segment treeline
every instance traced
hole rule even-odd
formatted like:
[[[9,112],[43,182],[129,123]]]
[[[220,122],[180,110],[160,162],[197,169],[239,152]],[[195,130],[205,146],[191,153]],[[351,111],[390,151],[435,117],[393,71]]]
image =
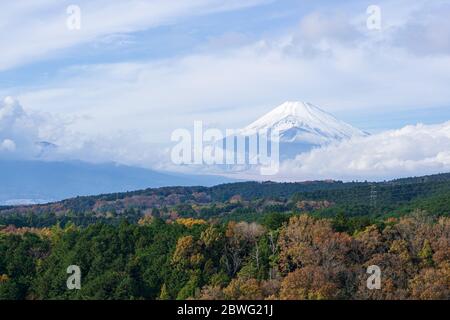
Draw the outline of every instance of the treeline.
[[[8,211],[0,212],[0,226],[33,227],[37,228],[50,227],[57,224],[63,227],[70,223],[84,227],[94,223],[100,223],[117,225],[123,219],[135,224],[143,215],[151,215],[167,221],[173,221],[179,218],[194,218],[224,222],[234,221],[261,222],[268,215],[275,213],[282,213],[288,217],[294,214],[307,213],[320,218],[348,219],[353,227],[341,231],[353,232],[356,228],[361,228],[378,220],[390,217],[398,218],[418,209],[422,210],[437,216],[448,216],[450,205],[450,190],[444,187],[422,191],[425,186],[411,184],[409,193],[401,193],[403,198],[407,196],[408,200],[402,200],[388,192],[392,187],[378,188],[376,192],[370,187],[356,187],[346,190],[338,190],[316,191],[308,193],[296,193],[289,198],[260,198],[253,200],[245,200],[241,195],[236,195],[223,202],[204,201],[209,198],[203,193],[184,194],[180,201],[172,201],[164,200],[167,204],[162,205],[154,204],[145,205],[125,199],[129,205],[100,204],[88,211],[69,210],[65,211],[50,211],[34,210],[33,206],[24,211],[12,209]],[[180,195],[168,192],[164,197],[171,199],[179,199]]]
[[[93,212],[79,212],[70,211],[62,215],[58,215],[52,212],[39,213],[35,213],[31,211],[24,214],[12,213],[0,215],[0,227],[13,226],[20,228],[24,227],[33,228],[41,228],[50,227],[57,225],[64,227],[70,224],[83,227],[96,223],[100,223],[118,225],[123,220],[129,221],[131,223],[136,223],[143,215],[140,210],[131,209],[127,209],[119,215],[112,211],[105,214],[100,214]]]
[[[258,222],[207,220],[185,217],[166,221],[148,214],[136,222],[123,220],[117,224],[97,223],[82,227],[69,222],[63,227],[56,225],[49,228],[31,228],[3,227],[0,232],[0,299],[450,299],[450,219],[417,212],[404,217],[362,221],[358,223],[342,214],[330,219],[315,217],[310,215],[277,213],[265,214]],[[66,271],[69,265],[79,265],[82,274],[80,290],[68,290],[66,283],[69,276]],[[381,288],[372,290],[367,287],[367,268],[374,265],[381,269]]]
[[[405,208],[408,212],[419,202],[429,198],[434,202],[439,196],[441,204],[449,204],[445,200],[450,194],[450,173],[438,175],[404,179],[377,183],[361,182],[317,181],[297,183],[247,182],[218,185],[214,187],[169,187],[136,191],[75,198],[53,203],[41,205],[10,207],[0,207],[0,217],[9,214],[25,215],[30,212],[38,214],[54,213],[58,215],[64,215],[70,212],[77,214],[83,214],[87,212],[93,212],[97,214],[114,213],[120,214],[131,209],[144,211],[156,208],[161,209],[184,205],[202,206],[206,209],[212,209],[215,204],[218,208],[222,204],[227,204],[237,197],[242,201],[256,204],[262,200],[266,201],[287,202],[296,200],[315,201],[327,201],[348,209],[355,209],[359,206],[360,210],[352,210],[353,215],[387,214],[394,210]],[[208,216],[215,215],[209,210]]]

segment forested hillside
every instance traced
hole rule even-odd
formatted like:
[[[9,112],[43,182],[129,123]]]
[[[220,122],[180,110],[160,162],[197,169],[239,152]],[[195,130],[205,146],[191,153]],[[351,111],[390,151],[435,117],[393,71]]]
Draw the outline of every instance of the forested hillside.
[[[450,206],[450,174],[437,175],[376,183],[362,182],[345,183],[337,181],[318,181],[297,183],[249,182],[218,185],[214,187],[171,187],[85,197],[79,197],[45,205],[6,207],[0,208],[0,225],[12,224],[16,226],[39,227],[51,226],[58,222],[64,225],[71,220],[77,225],[86,225],[96,222],[118,223],[123,218],[136,223],[143,215],[152,215],[169,221],[181,217],[188,217],[208,219],[257,221],[265,215],[273,212],[289,214],[307,212],[318,216],[331,217],[342,215],[352,218],[371,218],[391,216],[397,217],[417,209],[423,209],[432,214],[446,215]]]
[[[0,299],[450,299],[450,175],[438,175],[379,183],[357,182],[260,183],[248,182],[211,187],[174,187],[70,199],[46,205],[22,207],[4,207],[0,212]],[[79,265],[82,275],[81,290],[67,290],[67,266]],[[377,265],[382,273],[381,290],[367,289],[367,267]]]
[[[224,224],[211,223],[196,219],[181,219],[168,223],[158,218],[143,217],[137,225],[123,222],[116,226],[96,223],[83,229],[71,224],[63,228],[57,226],[42,229],[4,228],[0,233],[0,299],[259,299],[449,299],[450,259],[449,247],[450,221],[448,217],[435,218],[416,212],[407,218],[390,219],[356,230],[352,234],[336,231],[334,220],[318,219],[305,215],[297,215],[286,221],[285,216],[278,214],[267,216],[262,223],[231,222]],[[66,286],[67,275],[66,270],[69,265],[78,265],[82,273],[81,290],[68,290]],[[368,276],[366,270],[369,265],[378,265],[382,271],[381,290],[369,290],[366,285]]]

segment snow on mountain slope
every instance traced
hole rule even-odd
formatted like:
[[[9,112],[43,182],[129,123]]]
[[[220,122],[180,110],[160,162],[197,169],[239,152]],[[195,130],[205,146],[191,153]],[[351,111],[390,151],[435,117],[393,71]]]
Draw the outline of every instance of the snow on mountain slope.
[[[283,143],[299,143],[307,145],[322,145],[341,140],[357,136],[366,136],[366,133],[344,122],[337,119],[332,115],[309,103],[299,102],[285,102],[248,126],[241,130],[241,135],[252,135],[261,130],[271,129],[280,131],[280,141]]]

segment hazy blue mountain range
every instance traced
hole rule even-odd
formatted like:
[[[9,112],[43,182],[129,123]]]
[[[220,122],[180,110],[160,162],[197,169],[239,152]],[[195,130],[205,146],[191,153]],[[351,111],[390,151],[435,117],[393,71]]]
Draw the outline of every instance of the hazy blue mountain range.
[[[0,205],[44,203],[77,196],[129,191],[152,187],[173,186],[192,186],[197,185],[208,186],[235,181],[227,178],[216,176],[200,176],[158,172],[150,170],[111,163],[105,164],[93,164],[79,161],[63,162],[29,161],[7,160],[0,160]]]

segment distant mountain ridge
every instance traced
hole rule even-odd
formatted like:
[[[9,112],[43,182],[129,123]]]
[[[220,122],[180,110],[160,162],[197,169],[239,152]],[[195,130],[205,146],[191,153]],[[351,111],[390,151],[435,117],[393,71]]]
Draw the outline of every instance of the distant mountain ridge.
[[[48,204],[15,207],[11,206],[0,208],[0,215],[9,213],[26,214],[30,212],[37,213],[54,213],[58,215],[63,215],[68,212],[94,212],[103,213],[113,211],[118,213],[133,209],[144,211],[155,208],[174,207],[181,205],[203,205],[227,202],[239,197],[236,201],[252,201],[260,199],[277,202],[281,199],[292,199],[293,196],[297,196],[298,200],[313,201],[326,201],[344,206],[354,206],[363,212],[372,210],[377,213],[387,213],[402,206],[412,209],[422,208],[426,209],[428,199],[439,198],[441,203],[440,212],[450,214],[447,204],[450,200],[450,173],[419,177],[415,177],[375,183],[371,182],[311,181],[292,183],[258,182],[242,182],[223,184],[210,187],[173,187],[151,188],[142,190],[78,197]],[[375,190],[377,195],[376,205],[371,204],[372,197]]]
[[[222,183],[236,181],[236,180],[222,177],[203,175],[205,176],[159,172],[146,169],[110,163],[96,164],[78,161],[68,161],[60,162],[40,161],[0,160],[0,205],[30,204],[52,202],[77,196],[130,191],[152,187],[175,186],[191,186],[195,185],[210,186]]]

